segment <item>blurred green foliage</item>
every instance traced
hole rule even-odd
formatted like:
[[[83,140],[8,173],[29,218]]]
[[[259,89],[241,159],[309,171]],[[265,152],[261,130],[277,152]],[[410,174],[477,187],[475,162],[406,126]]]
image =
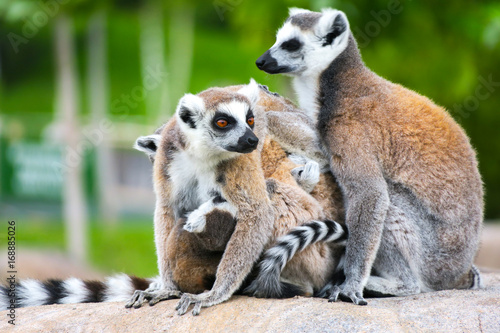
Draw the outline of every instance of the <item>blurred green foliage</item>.
[[[288,7],[302,7],[316,10],[329,6],[345,11],[350,20],[352,30],[363,43],[361,50],[366,64],[380,75],[422,93],[447,108],[456,120],[465,128],[477,150],[486,190],[486,219],[500,218],[500,113],[498,109],[500,104],[500,3],[496,0],[471,1],[453,0],[443,2],[426,0],[416,1],[372,0],[277,0],[154,1],[110,0],[105,1],[79,0],[61,5],[56,14],[67,13],[75,19],[75,36],[82,91],[85,92],[86,62],[86,30],[91,14],[99,10],[107,12],[110,101],[114,101],[141,84],[140,46],[143,39],[139,14],[144,5],[154,6],[162,13],[166,61],[175,46],[169,44],[171,14],[180,8],[192,10],[195,15],[195,34],[189,92],[198,92],[211,86],[245,83],[251,77],[288,97],[293,97],[287,77],[271,76],[257,70],[254,64],[255,59],[274,43],[275,32],[286,17]],[[34,114],[48,116],[36,121],[23,135],[38,138],[54,112],[55,68],[52,17],[25,43],[19,45],[19,52],[15,52],[7,36],[10,32],[21,36],[25,27],[41,9],[39,4],[56,1],[4,1],[0,5],[0,63],[0,112],[25,123]],[[147,122],[145,103],[141,102],[129,111],[135,121]],[[173,96],[166,110],[160,110],[165,120],[170,114],[178,96]],[[398,6],[401,10],[396,14],[386,15],[390,6]],[[484,90],[484,82],[490,80],[495,83],[490,90]],[[83,116],[89,112],[86,100],[82,97]],[[477,95],[477,89],[490,92],[487,97]],[[170,84],[175,84],[175,78],[170,78]]]
[[[94,221],[90,224],[89,233],[89,261],[95,269],[106,274],[122,272],[143,277],[152,277],[158,274],[156,266],[156,258],[153,237],[153,229],[150,221],[128,221],[117,226],[107,226],[101,221]],[[22,257],[23,248],[47,248],[62,252],[66,247],[64,229],[62,223],[49,223],[38,221],[16,221],[16,245],[22,249],[17,252]],[[5,223],[5,229],[0,232],[0,246],[3,250],[6,245],[6,232],[7,228]]]

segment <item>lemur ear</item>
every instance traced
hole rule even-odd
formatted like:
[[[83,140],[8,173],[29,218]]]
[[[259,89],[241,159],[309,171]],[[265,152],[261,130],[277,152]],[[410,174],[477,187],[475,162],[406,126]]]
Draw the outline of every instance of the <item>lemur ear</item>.
[[[310,11],[308,10],[295,7],[291,7],[290,9],[289,7],[289,16],[292,16],[303,13],[309,13]]]
[[[198,119],[200,119],[200,115],[205,109],[205,105],[203,99],[198,96],[191,94],[185,94],[180,100],[177,107],[176,112],[177,117],[180,121],[188,126],[193,129],[196,128],[196,124]]]
[[[159,145],[161,140],[161,135],[157,134],[151,134],[153,135],[146,136],[142,136],[137,139],[134,145],[134,148],[147,154],[151,161],[153,162]]]
[[[328,8],[322,10],[322,15],[318,22],[315,29],[317,35],[322,37],[323,42],[323,46],[331,45],[335,39],[349,29],[349,23],[345,14],[341,11],[333,9]]]
[[[250,101],[253,107],[259,100],[260,89],[258,83],[252,78],[251,77],[250,82],[250,83],[239,90],[238,89],[238,93],[243,95],[247,97]]]

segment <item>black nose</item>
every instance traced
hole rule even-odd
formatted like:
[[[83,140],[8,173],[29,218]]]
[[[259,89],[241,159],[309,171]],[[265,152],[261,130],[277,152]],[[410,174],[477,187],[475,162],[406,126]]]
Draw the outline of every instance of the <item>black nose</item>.
[[[260,69],[262,69],[264,66],[266,61],[264,61],[266,60],[261,58],[263,57],[259,57],[256,61],[256,66]]]
[[[270,55],[270,51],[268,49],[266,52],[259,57],[256,61],[256,66],[260,69],[262,70],[266,64],[266,63],[268,59],[272,59]]]
[[[253,147],[257,146],[257,145],[259,141],[260,140],[256,137],[248,137],[247,142],[248,145]]]

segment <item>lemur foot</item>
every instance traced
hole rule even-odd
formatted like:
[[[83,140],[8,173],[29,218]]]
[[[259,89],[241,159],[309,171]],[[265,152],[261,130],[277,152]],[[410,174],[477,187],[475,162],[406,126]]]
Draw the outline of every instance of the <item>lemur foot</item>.
[[[336,302],[340,296],[340,298],[346,298],[351,300],[354,304],[359,305],[366,305],[368,304],[363,297],[362,288],[360,289],[352,287],[344,283],[338,287],[337,285],[329,287],[329,298],[329,302]]]
[[[185,293],[182,295],[180,300],[176,308],[179,315],[182,315],[186,313],[190,305],[194,303],[194,307],[192,311],[192,315],[198,315],[200,312],[202,307],[209,307],[221,303],[224,299],[217,300],[212,291],[205,291],[205,292],[197,295],[193,294]]]
[[[320,168],[318,163],[314,161],[310,160],[303,166],[292,169],[291,173],[297,182],[306,192],[310,193],[318,183],[320,179]]]
[[[129,302],[125,306],[127,309],[132,307],[137,308],[141,308],[144,303],[149,302],[150,306],[154,305],[162,301],[170,299],[177,298],[181,297],[182,292],[178,290],[166,289],[155,289],[149,288],[143,291],[141,290],[136,290],[133,295]]]

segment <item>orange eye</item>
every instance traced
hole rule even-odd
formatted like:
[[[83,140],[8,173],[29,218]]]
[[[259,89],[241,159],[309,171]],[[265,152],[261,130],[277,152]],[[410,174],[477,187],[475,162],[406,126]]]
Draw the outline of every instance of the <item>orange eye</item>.
[[[248,125],[253,126],[254,124],[254,117],[249,117],[247,121]]]
[[[228,121],[224,119],[218,119],[216,123],[218,127],[223,128],[227,126],[228,125]]]

